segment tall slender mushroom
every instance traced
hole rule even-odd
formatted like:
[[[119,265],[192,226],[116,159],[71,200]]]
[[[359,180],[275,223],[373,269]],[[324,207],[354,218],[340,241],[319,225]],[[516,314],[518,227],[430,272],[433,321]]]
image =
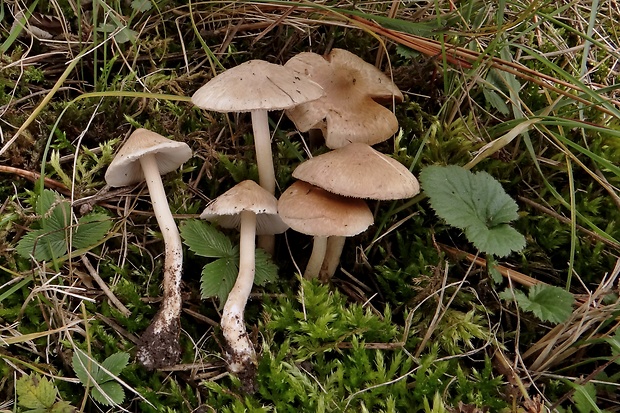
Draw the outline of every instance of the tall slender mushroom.
[[[161,176],[176,169],[193,155],[187,144],[170,140],[156,133],[140,128],[133,132],[107,169],[104,180],[112,187],[126,186],[146,180],[155,216],[162,233],[165,251],[163,281],[163,295],[161,307],[150,325],[143,334],[138,345],[137,360],[146,367],[154,369],[175,364],[180,356],[180,346],[178,341],[180,330],[180,316],[182,303],[180,289],[183,257],[181,240],[177,226],[170,211],[162,181]]]
[[[191,98],[193,103],[200,108],[220,112],[247,112],[251,113],[260,186],[267,190],[270,194],[275,194],[275,179],[268,120],[268,111],[288,109],[309,101],[315,100],[323,96],[323,89],[317,84],[285,67],[260,60],[251,60],[228,70],[216,76],[196,91]]]
[[[285,190],[278,201],[278,213],[284,222],[296,231],[313,236],[313,248],[303,276],[308,279],[316,278],[319,274],[327,249],[328,238],[336,236],[342,238],[356,235],[366,230],[373,222],[373,217],[371,211],[363,200],[337,195],[303,181],[297,181]]]
[[[378,69],[352,53],[341,49],[334,49],[325,57],[314,53],[306,52],[298,54],[285,63],[285,67],[293,70],[301,76],[304,75],[321,85],[325,92],[325,97],[286,110],[287,116],[294,122],[300,131],[305,132],[309,130],[320,129],[323,133],[327,147],[335,149],[354,142],[362,142],[372,145],[386,140],[398,130],[398,122],[395,115],[388,109],[381,105],[381,102],[403,101],[403,95],[392,81]]]
[[[284,232],[288,227],[277,215],[277,199],[253,181],[246,180],[238,184],[217,198],[209,204],[201,215],[203,219],[216,222],[221,226],[231,228],[238,228],[240,232],[240,259],[238,276],[223,308],[221,323],[223,334],[230,348],[228,359],[229,369],[243,378],[250,378],[254,376],[256,365],[256,356],[254,348],[247,333],[244,320],[244,310],[254,282],[255,266],[255,234],[274,234]]]

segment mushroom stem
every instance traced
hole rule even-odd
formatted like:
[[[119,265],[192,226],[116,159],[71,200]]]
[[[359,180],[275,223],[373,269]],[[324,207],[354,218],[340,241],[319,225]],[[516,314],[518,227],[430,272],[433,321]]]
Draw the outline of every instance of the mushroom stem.
[[[317,278],[321,269],[322,263],[323,263],[327,248],[327,244],[328,236],[314,236],[312,253],[307,264],[306,269],[304,273],[304,278],[309,279]]]
[[[330,236],[327,241],[327,248],[324,259],[319,273],[319,277],[322,282],[328,282],[333,276],[340,263],[340,259],[345,243],[346,237],[342,236]]]
[[[178,341],[180,329],[180,318],[182,303],[180,291],[183,258],[182,251],[182,244],[178,229],[169,207],[155,155],[150,154],[142,157],[140,161],[148,188],[155,216],[163,236],[165,251],[163,282],[163,294],[161,307],[150,325],[141,337],[137,357],[142,364],[149,368],[156,368],[177,363],[180,353],[180,346]]]
[[[271,137],[269,129],[268,114],[267,110],[253,110],[251,113],[252,124],[254,136],[254,140],[259,178],[259,185],[265,189],[273,195],[275,194],[275,175],[271,144]]]
[[[225,304],[222,314],[221,323],[223,334],[230,347],[229,369],[234,373],[246,371],[255,366],[257,362],[254,348],[245,327],[244,316],[244,311],[253,285],[255,272],[255,250],[256,216],[253,211],[241,211],[240,216],[240,259],[238,276]]]

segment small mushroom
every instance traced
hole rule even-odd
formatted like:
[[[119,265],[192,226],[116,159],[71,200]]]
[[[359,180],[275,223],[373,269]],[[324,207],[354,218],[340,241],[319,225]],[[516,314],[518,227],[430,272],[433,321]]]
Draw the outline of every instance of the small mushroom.
[[[260,60],[251,60],[228,70],[216,76],[195,92],[191,99],[194,104],[203,109],[221,112],[247,112],[251,113],[260,186],[266,189],[270,194],[275,194],[275,175],[272,156],[271,143],[268,120],[268,111],[288,109],[303,103],[317,99],[323,96],[323,90],[319,85],[285,67]]]
[[[320,128],[325,139],[326,146],[332,149],[339,148],[353,142],[361,142],[372,145],[386,140],[398,130],[398,121],[392,112],[379,103],[382,102],[403,101],[403,95],[392,81],[378,69],[352,53],[341,49],[334,49],[325,57],[314,53],[306,52],[298,54],[286,62],[284,66],[293,70],[300,75],[304,75],[322,86],[325,92],[325,97],[286,110],[286,114],[302,132]]]
[[[109,166],[105,175],[106,182],[111,186],[116,187],[129,185],[146,180],[154,212],[163,237],[165,249],[165,258],[163,280],[163,295],[161,307],[150,325],[143,334],[138,345],[137,360],[146,367],[154,369],[175,364],[180,356],[180,346],[178,341],[180,330],[180,316],[182,303],[180,289],[183,262],[182,245],[178,229],[169,207],[161,176],[176,169],[191,157],[191,150],[187,144],[170,140],[156,133],[140,128],[132,133]]]
[[[244,310],[254,282],[255,266],[255,234],[273,234],[285,232],[288,227],[277,215],[277,199],[253,181],[246,180],[240,183],[220,196],[207,206],[200,218],[216,222],[221,226],[229,228],[238,228],[240,232],[240,259],[238,276],[223,308],[221,323],[223,334],[230,348],[228,359],[229,368],[232,372],[244,377],[253,377],[256,367],[256,356],[254,348],[247,333],[244,320]]]
[[[332,254],[328,249],[328,240],[332,237],[347,237],[356,235],[366,230],[373,222],[373,217],[371,211],[363,200],[337,195],[303,181],[297,181],[285,190],[278,201],[278,212],[282,220],[293,229],[304,234],[313,236],[313,248],[303,276],[308,279],[317,278],[326,254]]]
[[[336,194],[349,197],[378,200],[392,200],[410,198],[419,193],[420,189],[418,180],[406,167],[388,156],[377,151],[367,144],[361,143],[352,143],[345,146],[312,158],[299,165],[293,172],[293,177],[312,184]],[[342,249],[345,241],[332,236],[329,241],[330,247],[320,272],[321,279],[328,279],[332,277],[338,265]]]

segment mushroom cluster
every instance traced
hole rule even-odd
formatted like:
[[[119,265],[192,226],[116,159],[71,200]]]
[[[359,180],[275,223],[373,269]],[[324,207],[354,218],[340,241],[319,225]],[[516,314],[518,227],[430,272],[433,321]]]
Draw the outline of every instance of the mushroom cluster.
[[[418,181],[408,169],[393,159],[373,149],[370,145],[385,141],[398,130],[398,123],[394,114],[380,103],[403,101],[403,95],[389,78],[375,67],[349,52],[341,49],[333,49],[326,57],[313,53],[301,53],[290,59],[285,65],[300,75],[307,76],[323,87],[325,95],[319,99],[299,105],[285,112],[301,131],[319,129],[322,133],[327,147],[334,150],[304,162],[293,171],[293,177],[307,183],[303,188],[315,196],[302,198],[298,195],[300,186],[296,183],[283,193],[279,202],[279,211],[283,219],[291,228],[308,235],[314,236],[313,250],[304,274],[305,278],[317,278],[326,282],[334,275],[339,263],[346,236],[357,235],[371,225],[372,220],[363,229],[355,227],[345,219],[333,220],[325,214],[321,219],[324,223],[323,231],[330,231],[318,236],[315,228],[310,229],[300,223],[299,213],[305,213],[308,219],[316,220],[321,210],[317,209],[318,187],[330,193],[330,203],[336,195],[341,197],[343,204],[357,198],[357,209],[362,199],[379,200],[393,200],[414,197],[420,190]]]
[[[201,217],[226,228],[237,228],[240,233],[240,260],[238,277],[223,307],[221,326],[226,345],[228,367],[231,372],[251,380],[257,365],[256,353],[245,327],[244,310],[253,285],[255,270],[255,237],[259,235],[282,233],[289,228],[314,237],[313,249],[304,273],[305,277],[329,281],[338,266],[346,237],[356,236],[373,224],[373,215],[365,200],[388,200],[412,197],[419,192],[418,182],[408,169],[388,156],[378,152],[370,146],[387,139],[397,131],[398,124],[393,113],[381,104],[403,101],[402,94],[389,78],[373,66],[347,51],[335,49],[325,57],[312,53],[301,53],[282,66],[256,60],[250,61],[217,75],[195,92],[191,100],[198,108],[221,112],[251,112],[260,187],[254,181],[243,181],[208,204]],[[162,304],[152,323],[143,334],[138,347],[138,361],[150,368],[158,368],[176,363],[180,355],[179,337],[181,304],[182,245],[177,227],[166,201],[161,176],[177,168],[191,157],[191,151],[186,144],[172,141],[146,129],[138,129],[131,135],[106,172],[106,180],[110,186],[124,186],[146,180],[154,211],[165,245]],[[282,192],[279,200],[275,199],[276,185],[268,117],[269,110],[284,110],[300,131],[320,130],[330,151],[300,164],[292,174],[298,181]]]

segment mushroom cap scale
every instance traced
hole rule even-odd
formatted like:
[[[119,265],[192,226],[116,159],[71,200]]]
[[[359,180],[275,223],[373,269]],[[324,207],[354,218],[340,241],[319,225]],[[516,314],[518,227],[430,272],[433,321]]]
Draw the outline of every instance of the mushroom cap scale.
[[[297,181],[284,191],[278,202],[278,211],[282,220],[294,230],[301,233],[314,236],[354,236],[366,230],[374,221],[373,216],[368,206],[363,200],[336,195],[303,181]]]
[[[182,164],[191,158],[192,152],[188,145],[184,143],[171,140],[151,131],[142,128],[138,128],[132,133],[110,164],[105,174],[105,179],[108,184],[113,187],[127,186],[144,180],[144,176],[140,162],[141,157],[151,154],[155,156],[161,176],[176,169]]]
[[[386,140],[398,130],[398,121],[392,112],[377,102],[395,101],[399,102],[403,100],[403,95],[393,82],[378,69],[352,53],[341,49],[334,49],[326,57],[310,52],[300,53],[289,60],[285,65],[301,75],[305,75],[322,86],[325,91],[325,96],[317,100],[302,104],[286,111],[287,116],[292,120],[300,131],[304,132],[313,129],[321,129],[329,148],[335,149],[352,142],[363,142],[371,145]]]
[[[293,177],[322,188],[330,192],[349,197],[379,200],[390,200],[411,198],[420,192],[419,182],[411,172],[403,165],[388,156],[377,151],[368,145],[361,143],[352,143],[345,146],[310,159],[299,165],[293,172]]]
[[[288,227],[279,217],[277,211],[277,199],[267,191],[251,180],[246,180],[238,184],[221,195],[209,204],[200,216],[200,218],[217,223],[221,226],[227,228],[239,228],[240,224],[240,213],[243,211],[251,211],[255,213],[257,223],[256,234],[260,235],[284,233]]]
[[[221,73],[213,78],[194,93],[191,99],[194,104],[203,109],[221,112],[247,112],[257,110],[278,110],[290,108],[302,103],[318,99],[324,95],[323,89],[316,83],[283,66],[260,60],[251,60]]]

